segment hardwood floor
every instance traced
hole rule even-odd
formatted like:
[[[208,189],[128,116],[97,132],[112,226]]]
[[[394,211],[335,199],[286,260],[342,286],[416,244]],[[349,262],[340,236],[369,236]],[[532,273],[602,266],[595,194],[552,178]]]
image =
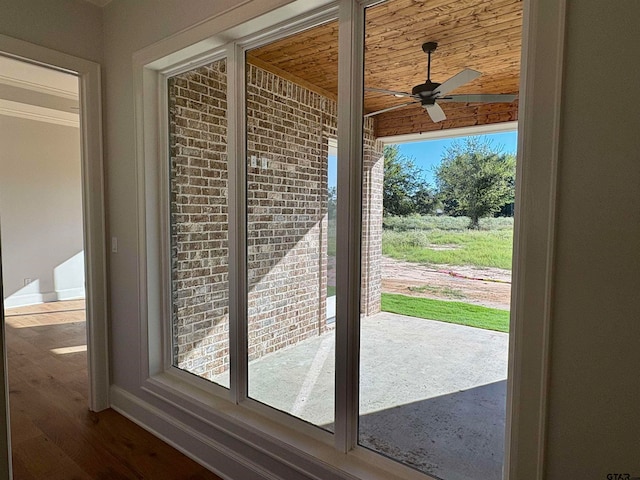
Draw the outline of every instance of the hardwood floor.
[[[5,310],[9,380],[14,480],[138,479],[169,480],[184,479],[220,480],[218,477],[111,409],[98,413],[88,411],[85,319],[83,301],[65,301]]]

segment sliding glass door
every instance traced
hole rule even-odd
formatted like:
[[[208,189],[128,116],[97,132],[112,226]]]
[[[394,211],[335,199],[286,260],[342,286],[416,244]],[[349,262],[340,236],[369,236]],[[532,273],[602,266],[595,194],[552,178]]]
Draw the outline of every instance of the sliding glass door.
[[[330,144],[335,143],[337,126],[336,103],[338,32],[337,21],[331,21],[273,42],[248,49],[245,54],[246,153],[247,310],[248,397],[330,431],[334,422],[334,363],[335,333],[332,314],[328,309],[328,298],[335,295],[335,282],[329,283],[329,271],[335,266],[335,219],[331,202],[336,203],[335,190],[330,188],[328,163]],[[321,85],[301,80],[300,71],[308,69],[308,56],[299,54],[301,49],[310,54],[323,52],[322,74],[330,80]]]
[[[423,12],[429,6],[403,0],[356,2],[342,0],[338,5],[218,47],[216,55],[167,74],[169,158],[167,168],[170,274],[170,364],[184,376],[231,402],[238,411],[248,411],[310,435],[344,455],[356,450],[361,458],[382,463],[394,471],[442,478],[499,479],[503,470],[510,261],[513,196],[512,158],[481,149],[471,152],[450,144],[451,164],[483,155],[504,175],[497,204],[479,216],[464,207],[465,198],[448,196],[444,166],[429,181],[398,145],[408,137],[426,131],[445,137],[462,125],[508,119],[513,87],[497,74],[497,62],[480,63],[466,54],[474,40],[447,37],[448,27]],[[475,32],[471,23],[465,31],[472,39],[482,37],[488,51],[499,49],[500,37]],[[453,0],[442,6],[451,16],[473,14],[475,7]],[[455,93],[440,98],[431,74]],[[482,315],[497,319],[500,328],[477,323]],[[506,302],[486,302],[489,290]],[[517,4],[503,6],[517,17]],[[481,176],[471,172],[462,176],[467,180]],[[477,80],[483,67],[487,78]],[[491,13],[478,14],[486,21]]]

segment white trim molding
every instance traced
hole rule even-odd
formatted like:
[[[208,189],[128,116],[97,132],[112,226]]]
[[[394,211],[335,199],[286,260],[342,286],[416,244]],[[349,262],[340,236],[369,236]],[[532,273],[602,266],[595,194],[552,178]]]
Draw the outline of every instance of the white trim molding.
[[[505,122],[490,124],[456,128],[411,134],[397,135],[377,138],[385,144],[391,144],[415,142],[430,140],[442,139],[499,133],[518,130],[518,121],[513,122]]]
[[[362,66],[364,61],[364,5],[350,0],[341,0],[340,5],[339,29],[338,88],[338,145],[338,158],[345,160],[338,162],[337,195],[339,200],[337,207],[336,261],[336,320],[335,397],[335,442],[337,450],[346,453],[354,449],[358,443],[359,393],[360,302],[362,221],[362,191],[363,123],[363,90],[364,74]]]
[[[549,348],[553,296],[558,162],[561,127],[561,102],[564,54],[566,0],[527,0],[524,5],[524,21],[518,147],[514,256],[507,408],[507,448],[505,458],[505,479],[510,480],[542,480],[544,475],[546,439]]]
[[[59,71],[41,66],[36,64],[22,61],[6,56],[0,56],[0,84],[6,85],[43,94],[61,97],[71,100],[78,100],[77,82],[74,76],[65,75],[61,75]]]
[[[107,314],[106,249],[102,125],[101,82],[100,66],[96,63],[0,34],[0,53],[21,60],[46,66],[77,75],[79,80],[81,151],[84,237],[85,253],[85,273],[87,296],[86,308],[87,314],[87,334],[89,381],[89,408],[95,412],[109,408],[109,378]]]
[[[4,75],[0,75],[0,84],[2,84],[19,88],[45,94],[50,95],[57,96],[73,100],[77,100],[77,94],[66,90],[55,88],[49,88],[45,85],[14,78]]]
[[[153,434],[192,459],[224,479],[241,478],[252,478],[268,480],[276,480],[283,477],[274,476],[254,462],[244,458],[225,444],[206,436],[173,417],[166,416],[163,411],[120,388],[113,386],[111,394],[114,402],[113,409]],[[201,446],[197,449],[184,449],[184,443],[192,444],[196,443]],[[176,438],[184,440],[186,436],[187,442],[176,442]],[[171,431],[173,435],[168,436],[167,431]]]
[[[0,478],[13,479],[12,472],[11,439],[9,397],[8,373],[7,352],[5,338],[5,307],[2,277],[0,274],[0,337],[2,340],[0,343],[0,361],[2,364],[2,369],[0,372]],[[2,253],[0,244],[0,271],[2,271]]]
[[[78,128],[80,125],[79,115],[76,113],[65,112],[58,110],[1,99],[0,100],[0,115],[4,115],[31,120]]]

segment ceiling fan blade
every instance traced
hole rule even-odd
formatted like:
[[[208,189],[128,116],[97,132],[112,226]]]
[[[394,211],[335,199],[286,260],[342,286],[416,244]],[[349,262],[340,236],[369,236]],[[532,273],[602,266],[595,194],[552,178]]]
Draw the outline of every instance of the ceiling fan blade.
[[[410,93],[406,92],[395,91],[377,88],[367,87],[365,87],[364,90],[367,91],[379,93],[390,94],[399,97],[416,97]]]
[[[436,103],[432,105],[426,105],[425,107],[427,111],[433,122],[437,123],[446,119],[446,115],[440,106]]]
[[[410,105],[420,102],[412,101],[408,102],[380,110],[374,112],[368,113],[364,115],[365,118],[377,115],[383,113],[387,112],[404,107]]]
[[[434,94],[439,96],[443,96],[450,92],[467,83],[472,81],[482,75],[481,72],[476,71],[471,69],[465,69],[460,72],[447,80],[435,89]]]
[[[461,94],[459,95],[448,95],[442,98],[438,98],[438,102],[452,102],[475,103],[512,103],[517,97],[517,95],[513,94]]]

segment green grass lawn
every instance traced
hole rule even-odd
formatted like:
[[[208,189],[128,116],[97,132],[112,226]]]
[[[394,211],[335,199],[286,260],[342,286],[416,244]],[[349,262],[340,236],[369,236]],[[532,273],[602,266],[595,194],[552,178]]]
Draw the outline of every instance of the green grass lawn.
[[[403,295],[382,293],[382,310],[388,312],[420,318],[434,320],[503,332],[509,332],[509,311],[490,308],[453,301],[446,301],[423,298],[411,297]]]
[[[413,217],[392,217],[384,219],[385,228],[383,232],[382,243],[383,254],[395,259],[424,264],[466,265],[480,267],[492,267],[511,269],[513,236],[513,219],[509,218],[484,219],[480,230],[469,230],[463,227],[469,222],[465,217],[451,217],[415,216]]]
[[[513,236],[513,218],[481,218],[479,230],[470,230],[466,228],[469,224],[469,219],[465,217],[433,216],[423,216],[415,215],[406,217],[384,217],[383,224],[382,250],[384,255],[400,260],[429,265],[457,265],[511,269]],[[458,301],[447,301],[393,294],[382,293],[382,311],[503,332],[509,332],[509,311],[468,304]],[[454,298],[464,298],[464,291],[451,290],[437,293]],[[423,287],[415,287],[415,291],[432,291],[428,285]]]

